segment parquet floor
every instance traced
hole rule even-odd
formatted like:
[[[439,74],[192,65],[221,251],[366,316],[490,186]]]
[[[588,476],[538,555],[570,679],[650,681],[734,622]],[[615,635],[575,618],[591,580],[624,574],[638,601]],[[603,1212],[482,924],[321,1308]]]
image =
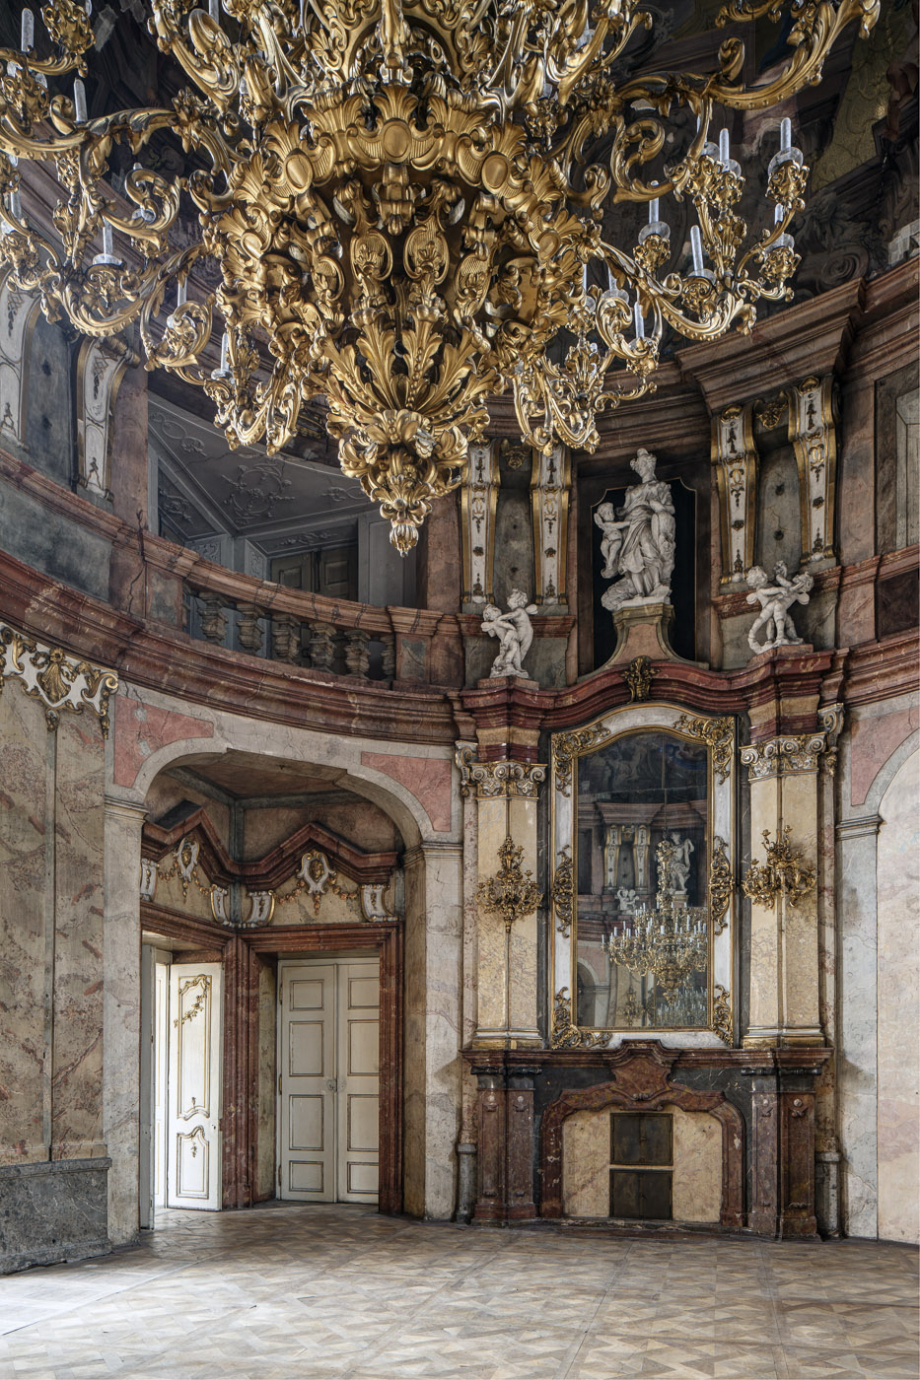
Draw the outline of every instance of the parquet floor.
[[[38,1269],[0,1280],[0,1377],[4,1380],[97,1380],[136,1377],[170,1380],[392,1380],[442,1380],[613,1380],[617,1376],[838,1380],[918,1377],[916,1252],[902,1246],[858,1242],[807,1244],[712,1240],[670,1242],[543,1235],[394,1220],[354,1207],[274,1205],[238,1213],[166,1212],[141,1246],[83,1263]]]

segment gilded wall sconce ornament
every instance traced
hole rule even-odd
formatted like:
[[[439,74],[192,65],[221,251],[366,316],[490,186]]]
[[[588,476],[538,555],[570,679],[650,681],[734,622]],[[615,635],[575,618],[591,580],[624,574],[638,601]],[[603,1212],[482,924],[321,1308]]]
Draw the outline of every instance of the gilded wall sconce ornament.
[[[558,931],[565,937],[569,936],[574,915],[574,864],[570,850],[570,845],[566,845],[559,853],[551,891]]]
[[[650,391],[665,328],[693,341],[715,341],[733,325],[750,330],[759,300],[784,300],[797,261],[789,222],[802,207],[808,172],[786,119],[766,175],[766,226],[752,234],[737,211],[745,181],[725,131],[712,128],[714,110],[757,111],[784,103],[818,80],[831,47],[852,21],[867,36],[878,18],[878,0],[791,2],[790,57],[750,88],[742,75],[755,66],[736,32],[722,43],[712,73],[632,71],[626,50],[637,30],[653,28],[653,11],[632,0],[555,5],[493,0],[362,0],[306,4],[233,0],[193,8],[187,0],[150,0],[149,29],[160,50],[183,69],[191,84],[147,107],[89,115],[83,85],[94,35],[83,0],[58,0],[40,10],[46,33],[36,37],[33,11],[24,11],[20,50],[0,49],[0,191],[5,201],[0,253],[15,287],[39,294],[44,310],[99,338],[138,323],[148,368],[166,368],[205,391],[232,446],[264,440],[273,454],[294,436],[304,403],[323,397],[343,468],[381,508],[400,552],[411,549],[433,499],[458,486],[471,444],[482,438],[489,395],[511,391],[522,441],[548,454],[555,441],[594,450],[598,413]],[[55,172],[62,192],[48,224],[23,214],[19,161],[42,161]],[[648,207],[648,222],[632,244],[608,242],[601,231],[605,208],[625,199]],[[716,17],[720,27],[784,18],[775,0],[732,0]],[[689,264],[666,219],[670,197],[693,204]],[[548,348],[565,330],[572,341],[558,363]],[[125,149],[137,162],[121,181]]]
[[[725,841],[720,836],[714,836],[713,843],[709,884],[709,912],[713,935],[721,934],[726,926],[726,917],[731,899],[734,884],[731,864],[727,854]]]
[[[734,742],[735,723],[731,716],[722,717],[714,720],[683,714],[677,725],[678,730],[703,741],[711,751],[714,770],[719,774],[719,780],[724,783],[730,775]]]
[[[609,1038],[606,1032],[593,1032],[581,1029],[572,1022],[571,1001],[568,987],[564,986],[555,995],[551,1031],[551,1048],[556,1049],[583,1048],[595,1048],[605,1045]]]
[[[645,701],[649,700],[651,696],[652,680],[659,673],[652,665],[649,656],[637,656],[628,666],[623,673],[625,681],[630,691],[630,702]]]
[[[816,886],[815,872],[805,866],[799,855],[793,851],[789,841],[791,829],[787,824],[775,841],[771,843],[769,830],[762,831],[767,861],[752,864],[742,881],[743,892],[756,903],[769,908],[775,908],[778,901],[783,901],[794,907],[803,898],[814,891]]]
[[[480,909],[487,913],[500,915],[509,934],[516,921],[534,912],[542,901],[542,893],[532,878],[530,870],[522,871],[521,863],[523,848],[517,847],[509,834],[499,849],[500,867],[498,873],[478,884],[476,896]]]

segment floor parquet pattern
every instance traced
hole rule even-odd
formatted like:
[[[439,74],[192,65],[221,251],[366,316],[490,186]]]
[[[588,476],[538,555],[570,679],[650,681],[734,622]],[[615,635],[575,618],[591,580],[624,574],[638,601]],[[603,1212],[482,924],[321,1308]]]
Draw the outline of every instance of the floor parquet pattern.
[[[918,1380],[917,1254],[906,1247],[857,1241],[811,1244],[711,1239],[671,1241],[600,1238],[481,1229],[382,1218],[364,1207],[273,1205],[237,1213],[166,1212],[140,1246],[84,1263],[38,1269],[0,1280],[0,1379],[5,1380],[410,1380],[611,1380],[624,1376],[695,1380]]]

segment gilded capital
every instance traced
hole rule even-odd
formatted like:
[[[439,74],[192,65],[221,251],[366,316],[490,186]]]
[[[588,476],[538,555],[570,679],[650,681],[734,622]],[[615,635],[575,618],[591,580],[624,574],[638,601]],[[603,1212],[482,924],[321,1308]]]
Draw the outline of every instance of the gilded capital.
[[[460,773],[461,782],[460,787],[462,796],[468,796],[475,792],[477,799],[511,798],[518,797],[535,799],[539,793],[539,787],[546,777],[546,766],[535,763],[525,763],[506,759],[498,761],[480,762],[475,758],[475,749],[468,745],[457,748],[455,761]]]
[[[814,773],[818,771],[821,757],[827,749],[827,735],[823,732],[802,735],[784,735],[740,747],[740,757],[742,764],[748,766],[748,775],[750,781],[804,773]]]

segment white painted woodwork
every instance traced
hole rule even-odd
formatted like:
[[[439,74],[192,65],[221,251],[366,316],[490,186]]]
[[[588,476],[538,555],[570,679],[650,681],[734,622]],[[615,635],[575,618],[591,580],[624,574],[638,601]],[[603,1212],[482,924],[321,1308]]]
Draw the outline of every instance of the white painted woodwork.
[[[377,1200],[379,1169],[379,963],[373,962],[338,964],[337,1004],[338,1026],[337,1159],[338,1201],[371,1203]]]
[[[320,1202],[347,1201],[371,1203],[377,1200],[379,1155],[379,971],[377,961],[292,961],[280,965],[279,1072],[279,1197],[286,1199]]]
[[[138,1180],[139,1226],[146,1229],[153,1227],[154,1209],[154,1188],[155,1064],[156,1051],[155,1042],[155,975],[156,959],[154,947],[143,943],[141,950],[140,1050],[139,1071],[139,1149]]]
[[[220,964],[173,964],[170,970],[167,1190],[167,1206],[219,1210],[221,1205],[221,1135],[220,1131],[221,1075],[221,965]]]
[[[154,1058],[153,1076],[154,1092],[153,1124],[154,1132],[153,1159],[153,1188],[154,1206],[166,1207],[167,1097],[169,1057],[169,965],[157,962],[155,969]]]

